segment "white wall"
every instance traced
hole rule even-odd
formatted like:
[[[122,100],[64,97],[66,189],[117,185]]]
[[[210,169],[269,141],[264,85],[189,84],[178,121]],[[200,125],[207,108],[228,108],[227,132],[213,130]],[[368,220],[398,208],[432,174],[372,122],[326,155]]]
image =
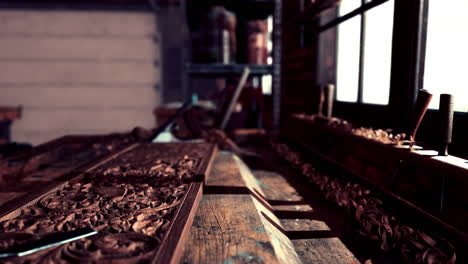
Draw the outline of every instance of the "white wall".
[[[0,105],[12,106],[23,105],[23,118],[15,121],[12,127],[12,141],[41,143],[66,134],[90,134],[116,132],[129,130],[135,126],[154,127],[152,109],[160,103],[160,93],[154,88],[160,86],[160,49],[158,40],[158,31],[154,14],[149,12],[71,11],[0,10]]]

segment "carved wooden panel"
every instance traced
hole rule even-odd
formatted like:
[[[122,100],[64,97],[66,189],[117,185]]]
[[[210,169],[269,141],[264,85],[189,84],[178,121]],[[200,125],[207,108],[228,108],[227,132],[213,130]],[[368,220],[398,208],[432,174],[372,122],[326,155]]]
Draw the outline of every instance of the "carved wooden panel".
[[[200,173],[199,168],[210,168],[206,164],[215,150],[210,144],[139,144],[138,146],[81,175],[0,219],[0,250],[36,239],[52,232],[65,232],[85,227],[90,227],[100,232],[98,235],[45,250],[25,257],[9,259],[12,263],[144,263],[153,261],[176,262],[180,256],[182,242],[190,226],[201,195],[201,183],[194,181]]]
[[[6,159],[0,160],[0,182],[4,182],[9,183],[22,181],[47,180],[55,179],[65,174],[78,169],[91,162],[129,146],[136,140],[129,134],[112,134],[103,136],[66,136],[36,147],[30,151]]]

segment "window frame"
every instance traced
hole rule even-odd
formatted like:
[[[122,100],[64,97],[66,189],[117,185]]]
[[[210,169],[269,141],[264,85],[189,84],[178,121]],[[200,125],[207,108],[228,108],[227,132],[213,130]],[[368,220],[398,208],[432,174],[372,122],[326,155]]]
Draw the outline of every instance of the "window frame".
[[[388,105],[375,105],[362,102],[362,61],[363,51],[360,55],[360,71],[358,93],[358,102],[354,103],[335,101],[334,115],[347,119],[359,125],[381,128],[391,128],[399,132],[405,131],[409,125],[412,111],[417,96],[417,92],[424,87],[424,79],[425,61],[429,0],[394,0],[394,12],[389,101]],[[329,49],[335,48],[335,52],[327,51],[333,57],[333,73],[326,72],[332,70],[331,66],[326,65],[324,60],[319,58],[317,64],[317,70],[327,66],[327,70],[318,70],[316,80],[320,83],[336,83],[337,59],[338,25],[357,15],[361,15],[361,36],[365,33],[365,12],[390,0],[374,0],[370,1],[362,0],[361,6],[353,11],[340,17],[338,15],[338,7],[334,11],[335,17],[323,25],[318,26],[318,42],[319,50],[322,50],[321,46],[325,46]],[[455,112],[454,121],[453,141],[449,149],[451,154],[468,158],[468,140],[462,135],[468,128],[468,113]],[[437,110],[429,110],[420,127],[416,140],[427,143],[432,147],[436,148],[438,142],[434,129],[438,129]],[[333,30],[336,37],[330,37],[320,40],[320,36],[329,30]],[[361,50],[363,45],[364,35],[361,39]]]
[[[371,1],[365,0],[361,0],[361,3],[359,7],[341,16],[337,16],[340,7],[338,5],[336,13],[336,17],[323,25],[320,25],[318,29],[319,34],[323,32],[332,28],[337,28],[341,24],[346,22],[351,19],[355,17],[360,16],[360,29],[359,62],[357,96],[357,104],[364,104],[373,105],[368,103],[364,103],[363,97],[364,97],[363,87],[364,85],[364,66],[365,56],[366,28],[366,13],[372,9],[381,5],[391,0],[375,0]],[[338,43],[339,35],[337,30],[336,42]],[[334,45],[338,48],[337,44]]]

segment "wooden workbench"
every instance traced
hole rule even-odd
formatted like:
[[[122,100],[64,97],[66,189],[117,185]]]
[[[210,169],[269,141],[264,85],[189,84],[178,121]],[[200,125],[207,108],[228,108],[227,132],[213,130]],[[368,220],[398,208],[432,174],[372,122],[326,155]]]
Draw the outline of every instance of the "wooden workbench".
[[[186,243],[181,263],[280,263],[358,263],[355,257],[338,238],[334,237],[326,222],[313,220],[313,210],[284,178],[277,173],[265,172],[258,172],[256,178],[238,157],[228,152],[219,152],[214,161],[210,175],[205,185],[203,195]],[[297,239],[291,240],[288,236],[296,236]],[[304,234],[313,234],[309,239]]]

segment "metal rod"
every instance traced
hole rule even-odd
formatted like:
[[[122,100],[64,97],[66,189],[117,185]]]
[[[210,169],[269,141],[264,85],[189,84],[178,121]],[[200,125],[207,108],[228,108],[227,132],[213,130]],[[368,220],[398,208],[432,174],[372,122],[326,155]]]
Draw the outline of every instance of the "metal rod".
[[[240,80],[229,103],[228,107],[222,119],[221,123],[219,127],[222,130],[224,130],[230,118],[235,105],[245,84],[250,73],[250,69],[246,66],[244,69]]]
[[[192,106],[193,100],[194,99],[190,98],[178,109],[176,113],[172,116],[162,125],[157,128],[155,132],[151,135],[150,139],[153,140],[157,138],[162,132],[166,132],[170,131],[170,130],[180,115],[186,110],[190,107]]]
[[[281,79],[282,41],[282,0],[275,0],[275,4],[273,18],[273,71],[272,94],[273,100],[272,119],[272,123],[273,129],[279,129],[281,121]]]
[[[359,59],[359,63],[358,84],[358,88],[357,101],[359,104],[363,103],[363,93],[364,71],[365,49],[365,42],[366,36],[365,32],[366,26],[366,14],[362,12],[361,16],[360,31],[360,42]],[[365,6],[365,0],[361,0],[361,6]]]
[[[365,4],[351,12],[347,14],[329,22],[324,25],[319,27],[318,30],[320,32],[326,31],[328,29],[338,25],[352,18],[365,12],[370,9],[371,9],[388,1],[389,0],[375,0],[373,1]]]
[[[68,232],[58,233],[48,235],[38,240],[35,240],[19,246],[14,246],[6,251],[0,252],[0,258],[15,257],[20,257],[35,253],[49,248],[55,246],[67,243],[83,238],[91,236],[96,235],[98,232],[90,228],[84,228]]]

